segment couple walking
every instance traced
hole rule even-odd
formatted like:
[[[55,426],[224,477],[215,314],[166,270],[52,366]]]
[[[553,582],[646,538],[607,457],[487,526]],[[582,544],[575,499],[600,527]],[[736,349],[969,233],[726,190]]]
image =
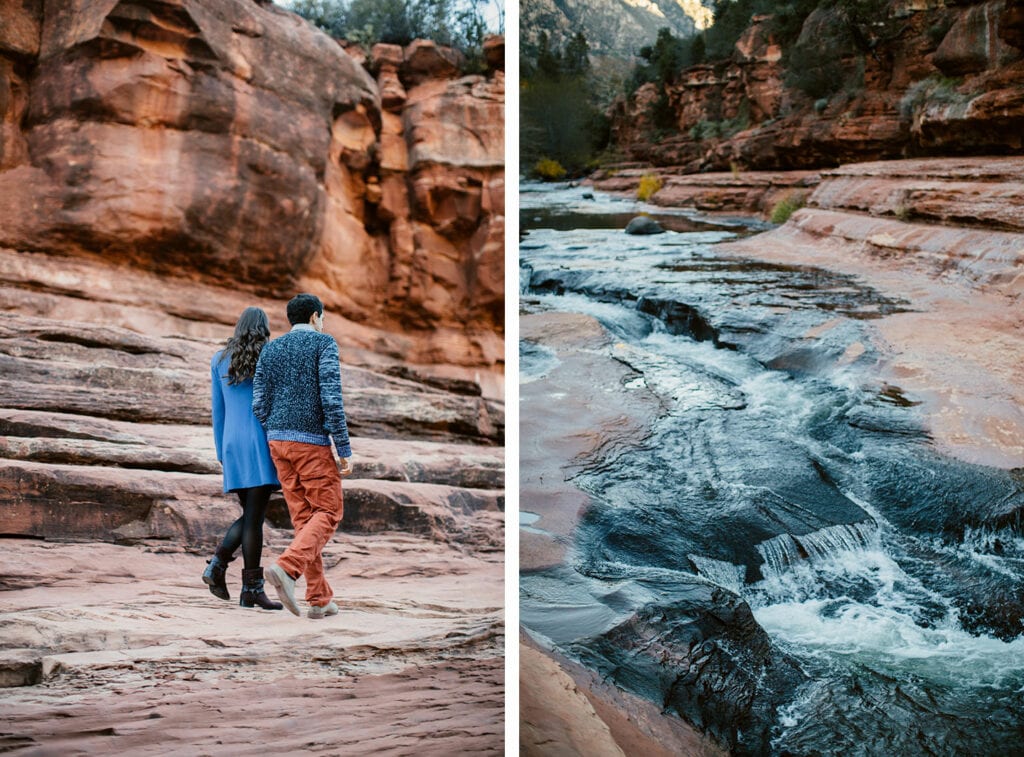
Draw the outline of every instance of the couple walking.
[[[225,580],[227,565],[241,545],[244,564],[240,606],[280,610],[283,604],[271,601],[264,592],[264,572],[260,564],[263,543],[262,528],[271,492],[281,487],[295,532],[293,542],[266,572],[265,580],[275,588],[279,598],[294,615],[301,615],[295,597],[295,580],[305,575],[309,618],[322,618],[339,612],[324,573],[321,552],[341,521],[343,509],[341,476],[351,474],[351,453],[341,388],[339,355],[335,339],[323,333],[324,313],[322,302],[312,294],[299,294],[286,305],[291,331],[271,341],[267,315],[261,308],[248,307],[239,318],[234,334],[211,361],[213,425],[218,460],[223,464],[224,491],[237,493],[243,513],[228,529],[202,577],[215,597],[230,599]],[[331,448],[332,437],[340,460],[340,470]]]

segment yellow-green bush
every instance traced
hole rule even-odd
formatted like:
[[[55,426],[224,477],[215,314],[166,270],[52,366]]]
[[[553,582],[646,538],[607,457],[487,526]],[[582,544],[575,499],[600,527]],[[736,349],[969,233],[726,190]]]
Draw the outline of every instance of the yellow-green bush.
[[[558,161],[548,158],[543,158],[536,163],[533,170],[536,176],[546,181],[558,181],[562,179],[566,176],[566,170]]]
[[[786,223],[795,211],[805,206],[806,198],[806,194],[797,192],[788,194],[775,204],[771,211],[770,218],[771,223],[780,225]]]
[[[649,199],[662,188],[662,181],[656,174],[646,174],[641,177],[637,191],[637,199],[641,201],[646,201]]]

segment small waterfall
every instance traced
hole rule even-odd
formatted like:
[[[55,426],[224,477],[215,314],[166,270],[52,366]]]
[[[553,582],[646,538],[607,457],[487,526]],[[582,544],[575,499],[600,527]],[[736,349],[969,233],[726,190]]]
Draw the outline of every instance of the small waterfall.
[[[696,554],[687,554],[689,559],[697,569],[699,575],[722,587],[739,594],[744,584],[745,570],[744,566],[739,565]]]
[[[765,540],[756,546],[764,561],[762,572],[764,578],[779,577],[792,566],[805,560],[814,561],[828,558],[840,552],[862,549],[877,541],[878,525],[872,521],[851,524],[842,524],[826,527],[813,532],[795,537],[787,533]]]
[[[829,557],[841,551],[861,549],[870,545],[875,541],[878,534],[878,525],[872,521],[851,524],[842,524],[824,528],[808,534],[797,537],[797,541],[807,554],[810,560],[820,559]]]
[[[792,565],[804,559],[800,546],[789,534],[782,534],[759,543],[756,547],[763,559],[762,573],[766,579],[771,576],[779,577]]]

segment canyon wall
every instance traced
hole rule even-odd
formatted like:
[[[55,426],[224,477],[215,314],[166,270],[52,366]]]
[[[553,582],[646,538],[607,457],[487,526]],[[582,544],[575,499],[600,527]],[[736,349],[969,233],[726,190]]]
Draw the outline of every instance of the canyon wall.
[[[495,37],[486,45],[487,74],[465,76],[459,54],[428,42],[349,51],[298,17],[270,4],[238,0],[0,0],[0,533],[3,537],[0,679],[9,743],[48,752],[154,753],[252,750],[252,732],[272,750],[414,751],[426,742],[445,753],[496,752],[502,743],[504,684],[502,586],[504,529],[503,310],[503,42]],[[323,556],[341,612],[321,620],[237,607],[241,559],[228,568],[231,603],[213,597],[201,580],[205,558],[240,512],[237,496],[224,493],[210,426],[210,361],[248,305],[266,310],[274,337],[288,329],[285,302],[301,290],[317,292],[327,305],[326,329],[338,342],[355,471],[344,483],[344,518]],[[268,510],[262,564],[269,565],[293,538],[287,508],[277,492]],[[301,709],[319,722],[313,733],[267,725]],[[304,702],[315,679],[317,706]]]
[[[302,19],[279,8],[242,0],[208,3],[185,0],[47,1],[0,5],[0,247],[98,259],[280,298],[302,288],[320,293],[327,305],[354,321],[412,336],[402,357],[418,362],[449,363],[501,371],[503,320],[503,44],[496,37],[489,42],[487,75],[461,76],[459,54],[421,40],[404,49],[378,45],[363,62]]]
[[[0,160],[0,489],[5,534],[117,541],[164,538],[190,545],[215,538],[234,505],[222,497],[210,433],[209,361],[248,304],[265,308],[275,337],[287,328],[284,303],[297,289],[319,293],[328,307],[327,329],[339,342],[357,466],[345,513],[348,529],[401,529],[459,539],[461,514],[490,511],[484,542],[499,542],[503,422],[503,84],[501,39],[487,44],[488,75],[461,76],[461,54],[426,41],[349,52],[305,21],[273,6],[235,0],[105,2],[3,3],[0,31],[0,112],[4,113]],[[289,525],[278,501],[276,524]],[[399,492],[382,480],[402,481]]]
[[[1019,154],[1024,148],[1024,14],[1017,3],[999,0],[950,4],[935,1],[890,3],[885,16],[869,27],[865,37],[851,43],[843,25],[847,23],[839,8],[815,10],[806,18],[798,40],[784,49],[771,31],[771,17],[755,16],[728,60],[685,68],[665,89],[675,122],[666,130],[655,129],[651,106],[662,96],[658,84],[646,84],[631,97],[618,100],[611,109],[613,142],[632,159],[678,168],[685,173],[739,169],[770,170],[833,167],[843,163],[917,156]]]

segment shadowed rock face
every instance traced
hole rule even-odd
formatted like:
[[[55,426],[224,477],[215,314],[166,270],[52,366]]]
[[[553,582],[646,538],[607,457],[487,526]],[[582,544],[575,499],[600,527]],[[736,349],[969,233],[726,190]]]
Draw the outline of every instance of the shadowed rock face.
[[[328,304],[361,322],[427,334],[445,328],[462,336],[439,341],[442,362],[494,366],[501,361],[503,197],[503,72],[458,78],[458,57],[423,40],[393,52],[394,66],[378,65],[379,83],[338,44],[303,20],[274,6],[233,0],[211,3],[182,0],[109,1],[80,7],[74,2],[24,3],[7,11],[0,41],[0,244],[14,249],[96,255],[157,271],[176,272],[280,297],[299,288],[318,291]]]
[[[769,754],[769,732],[783,693],[805,680],[796,663],[774,648],[766,632],[757,623],[748,605],[731,593],[695,579],[681,597],[668,604],[650,604],[578,650],[583,661],[624,688],[654,702],[663,702],[665,710],[674,712],[737,754]],[[705,705],[710,700],[719,704],[713,710]]]

